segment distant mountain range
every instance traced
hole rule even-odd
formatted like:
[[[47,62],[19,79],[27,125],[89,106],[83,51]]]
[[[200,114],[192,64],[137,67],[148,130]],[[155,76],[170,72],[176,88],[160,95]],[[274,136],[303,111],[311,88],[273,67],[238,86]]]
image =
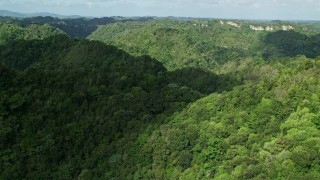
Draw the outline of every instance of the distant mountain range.
[[[80,18],[83,16],[73,15],[69,16],[56,14],[47,12],[31,13],[29,14],[14,12],[6,10],[0,10],[0,16],[5,16],[21,18],[35,17],[40,16],[44,16],[42,17],[48,16],[60,18]]]

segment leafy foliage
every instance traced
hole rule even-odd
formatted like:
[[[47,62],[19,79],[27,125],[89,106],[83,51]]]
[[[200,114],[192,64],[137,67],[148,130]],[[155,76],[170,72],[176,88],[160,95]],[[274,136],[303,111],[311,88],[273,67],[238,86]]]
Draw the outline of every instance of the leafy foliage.
[[[308,57],[314,58],[320,55],[320,36],[319,34],[309,37],[300,33],[293,31],[277,31],[279,32],[271,33],[265,36],[263,41],[265,44],[265,49],[266,49],[264,53],[265,58],[271,59],[270,58],[270,56],[274,56],[278,55],[283,56],[288,56],[293,57],[299,55],[305,55]]]
[[[168,73],[162,64],[148,56],[132,57],[123,51],[96,41],[80,40],[73,40],[64,35],[41,40],[13,41],[0,47],[1,75],[1,138],[1,178],[10,179],[33,178],[37,179],[66,178],[74,178],[86,172],[92,172],[85,170],[93,168],[98,156],[109,158],[109,162],[118,163],[119,158],[115,153],[114,142],[123,139],[125,133],[131,133],[131,138],[137,137],[139,132],[147,125],[164,121],[160,117],[170,114],[203,96],[203,93],[209,93],[225,87],[217,87],[224,82],[219,80],[219,76],[198,70],[191,73],[199,77],[214,77],[214,81],[208,83],[202,82],[201,87],[196,84],[188,84],[190,77],[183,77]],[[187,165],[189,161],[180,161]],[[100,147],[107,151],[99,151]],[[191,157],[188,153],[184,156]]]
[[[12,24],[16,24],[20,26],[25,27],[35,24],[41,26],[47,24],[53,27],[60,29],[71,37],[76,38],[85,38],[88,36],[97,29],[100,25],[104,25],[117,22],[120,21],[120,22],[133,21],[147,21],[151,19],[149,18],[135,18],[137,19],[119,18],[106,17],[100,18],[86,18],[62,19],[50,17],[49,16],[45,17],[39,17],[41,16],[37,17],[33,17],[20,19],[4,17],[0,17],[0,21],[5,22]]]
[[[241,59],[247,57],[251,54],[248,49],[253,48],[254,44],[250,44],[255,41],[256,37],[261,32],[243,33],[241,29],[221,25],[218,21],[185,21],[163,20],[158,21],[136,22],[117,23],[105,26],[101,26],[96,32],[89,36],[89,39],[99,40],[109,44],[115,45],[134,55],[140,55],[147,54],[163,63],[170,70],[192,67],[210,70],[214,69],[219,64],[223,64],[228,61]]]
[[[238,27],[227,24],[227,21],[209,20],[199,20],[195,19],[191,21],[163,19],[144,22],[137,22],[115,23],[100,27],[87,38],[102,41],[108,44],[117,46],[133,55],[137,56],[147,54],[163,63],[166,68],[173,70],[192,67],[204,69],[218,73],[225,63],[239,61],[249,58],[253,58],[257,59],[262,58],[267,60],[289,56],[304,55],[308,57],[314,58],[320,55],[319,44],[319,35],[312,30],[309,30],[305,24],[290,24],[283,22],[248,22],[235,21]],[[252,27],[268,27],[273,30],[253,30]],[[287,31],[281,30],[290,27],[295,29]]]
[[[305,70],[297,68],[280,68],[275,64],[271,64],[272,69],[277,69],[279,74],[270,79],[265,79],[257,83],[249,83],[236,87],[231,91],[219,94],[214,93],[193,103],[182,111],[167,117],[164,124],[158,125],[149,125],[144,132],[140,134],[136,140],[118,148],[116,153],[120,158],[117,164],[109,163],[108,174],[107,178],[114,178],[129,179],[133,178],[160,179],[172,179],[176,177],[184,179],[269,179],[285,178],[318,179],[320,175],[319,156],[320,145],[319,122],[319,80],[318,69],[314,66]],[[270,68],[270,65],[263,65],[259,69]],[[303,61],[291,59],[299,63],[303,63]]]
[[[318,35],[291,31],[277,31],[271,32],[250,30],[249,26],[252,22],[239,22],[240,28],[222,24],[218,21],[193,20],[189,21],[159,20],[157,21],[116,23],[100,28],[90,38],[117,45],[125,50],[97,41],[73,39],[63,34],[52,36],[26,36],[24,28],[13,25],[4,25],[5,32],[10,32],[14,37],[1,42],[0,51],[0,179],[265,179],[320,179],[320,127],[319,80],[320,60],[318,56]],[[268,52],[268,60],[261,58]]]
[[[44,39],[48,37],[53,36],[60,34],[64,34],[63,33],[62,31],[52,27],[47,24],[42,25],[44,26],[32,25],[28,26],[24,28],[17,25],[5,23],[0,23],[0,45],[3,44],[10,42],[14,40],[23,40],[40,39]]]

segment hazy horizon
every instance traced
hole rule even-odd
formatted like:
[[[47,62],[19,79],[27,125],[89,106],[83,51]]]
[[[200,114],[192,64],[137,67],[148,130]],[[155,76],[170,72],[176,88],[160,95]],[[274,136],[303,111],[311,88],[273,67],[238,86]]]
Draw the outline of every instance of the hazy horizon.
[[[312,0],[272,0],[268,1],[262,0],[180,0],[126,0],[8,0],[4,2],[0,2],[0,9],[22,13],[32,13],[47,12],[64,15],[74,15],[99,17],[108,16],[123,16],[127,17],[138,16],[152,16],[165,17],[169,16],[182,17],[193,17],[231,19],[248,19],[279,20],[320,20],[318,15],[320,12],[320,1]]]

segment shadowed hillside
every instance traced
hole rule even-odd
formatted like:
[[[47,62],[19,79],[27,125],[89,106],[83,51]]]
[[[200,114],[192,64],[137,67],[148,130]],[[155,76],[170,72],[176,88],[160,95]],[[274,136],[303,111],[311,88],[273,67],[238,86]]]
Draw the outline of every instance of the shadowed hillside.
[[[145,22],[134,22],[116,23],[101,27],[89,37],[96,40],[74,39],[49,25],[32,25],[24,27],[3,22],[0,27],[0,179],[188,179],[320,179],[320,84],[319,35],[309,31],[305,32],[301,26],[278,22],[255,22],[204,20],[191,19],[191,21],[162,19]]]
[[[0,49],[1,75],[0,103],[1,147],[1,157],[0,177],[8,179],[34,178],[38,179],[65,178],[76,178],[83,169],[93,167],[95,159],[97,153],[107,159],[113,155],[112,145],[123,141],[124,134],[131,133],[131,139],[126,139],[124,143],[133,139],[148,125],[162,123],[163,118],[179,110],[208,93],[228,87],[230,90],[230,85],[223,87],[224,78],[220,80],[220,76],[198,70],[184,70],[184,74],[192,74],[200,79],[210,79],[210,81],[199,84],[187,83],[192,81],[190,76],[179,76],[179,72],[168,73],[162,64],[148,56],[134,57],[112,46],[108,46],[96,41],[80,40],[73,40],[64,35],[41,40],[18,40],[2,45]],[[107,147],[103,154],[97,151],[99,147]],[[233,84],[239,84],[235,80]]]

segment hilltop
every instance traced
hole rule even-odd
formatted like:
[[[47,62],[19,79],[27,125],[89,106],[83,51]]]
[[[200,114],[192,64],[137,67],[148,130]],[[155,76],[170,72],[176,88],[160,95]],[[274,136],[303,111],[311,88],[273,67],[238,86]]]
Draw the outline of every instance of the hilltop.
[[[286,49],[296,46],[299,40],[305,39],[305,44],[311,43],[318,32],[300,25],[283,22],[258,22],[242,21],[220,20],[203,20],[179,21],[167,19],[142,22],[134,22],[116,23],[104,26],[100,26],[89,38],[90,39],[103,41],[108,44],[117,46],[133,55],[137,56],[147,54],[163,63],[169,70],[178,69],[184,67],[197,67],[218,72],[220,66],[230,61],[249,59],[271,58],[268,52],[271,48],[274,58],[292,55],[304,54],[308,56],[310,54],[319,54],[319,51],[310,53],[305,52],[304,47],[293,49]],[[281,40],[276,36],[281,35]]]
[[[69,16],[56,14],[47,12],[31,13],[21,13],[5,10],[0,10],[0,16],[7,17],[23,18],[38,17],[49,17],[47,16],[64,19],[70,18],[68,19],[77,18],[81,18],[82,16],[75,15],[71,15]]]
[[[140,18],[128,19],[121,17],[108,18],[63,20],[50,17],[42,17],[19,19],[1,18],[0,31],[0,179],[190,179],[320,179],[320,50],[320,37],[317,24],[280,22],[196,19],[168,19]]]

